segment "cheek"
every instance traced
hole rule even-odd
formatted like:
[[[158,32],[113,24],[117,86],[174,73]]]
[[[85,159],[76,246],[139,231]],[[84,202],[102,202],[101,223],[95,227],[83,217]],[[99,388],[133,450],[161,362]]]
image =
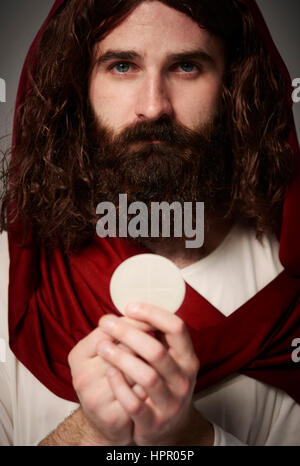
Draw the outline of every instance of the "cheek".
[[[107,82],[102,78],[96,78],[91,80],[89,90],[89,96],[91,105],[96,116],[101,119],[102,122],[114,130],[119,130],[128,125],[131,112],[132,100],[133,102],[132,96],[126,91],[125,87],[112,85],[111,82]]]
[[[107,114],[109,109],[111,108],[112,96],[108,88],[104,85],[103,80],[99,80],[97,77],[91,81],[89,90],[89,94],[90,102],[96,115],[99,116],[103,116]]]
[[[191,88],[182,93],[178,93],[177,115],[181,122],[194,130],[201,125],[206,123],[214,118],[218,111],[221,100],[223,87],[221,80],[215,81],[203,80],[202,82],[197,84],[193,89]]]

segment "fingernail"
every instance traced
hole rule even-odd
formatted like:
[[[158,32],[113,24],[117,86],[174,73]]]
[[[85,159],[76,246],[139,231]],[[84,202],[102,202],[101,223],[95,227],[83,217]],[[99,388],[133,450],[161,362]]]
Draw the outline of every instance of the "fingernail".
[[[116,318],[112,316],[110,316],[102,319],[100,323],[100,327],[105,330],[111,330],[115,327],[116,323]]]

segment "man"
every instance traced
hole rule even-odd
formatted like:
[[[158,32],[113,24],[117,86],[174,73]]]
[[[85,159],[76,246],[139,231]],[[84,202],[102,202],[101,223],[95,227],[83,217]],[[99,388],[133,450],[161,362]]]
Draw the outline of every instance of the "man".
[[[118,2],[57,1],[29,53],[19,89],[14,134],[13,159],[8,173],[10,180],[2,212],[2,224],[8,231],[10,260],[9,323],[11,354],[1,374],[2,400],[2,443],[53,445],[250,445],[299,444],[299,370],[291,357],[293,340],[299,336],[299,248],[296,243],[299,224],[293,215],[299,194],[298,165],[299,151],[292,122],[288,75],[253,1],[150,1],[130,0]],[[186,250],[183,239],[141,238],[137,241],[96,237],[96,205],[103,199],[117,203],[119,193],[127,193],[129,200],[179,202],[204,201],[206,238],[202,249]],[[177,316],[144,303],[129,303],[124,319],[118,316],[109,296],[109,281],[115,268],[126,258],[148,250],[168,257],[180,268],[188,286],[186,299]]]

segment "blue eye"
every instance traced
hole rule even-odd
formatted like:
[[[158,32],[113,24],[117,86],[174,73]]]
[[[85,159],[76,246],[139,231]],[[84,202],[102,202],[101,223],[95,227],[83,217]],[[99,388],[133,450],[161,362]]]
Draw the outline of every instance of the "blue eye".
[[[189,73],[194,71],[196,67],[194,64],[190,63],[184,63],[180,65],[181,68],[184,72]]]
[[[128,72],[130,68],[130,64],[126,63],[121,63],[121,62],[116,64],[113,66],[113,70],[114,69],[119,73],[124,73]]]

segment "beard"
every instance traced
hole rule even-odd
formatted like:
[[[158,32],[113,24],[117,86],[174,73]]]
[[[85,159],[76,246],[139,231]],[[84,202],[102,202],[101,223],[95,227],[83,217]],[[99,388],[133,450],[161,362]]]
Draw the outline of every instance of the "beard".
[[[232,175],[232,146],[227,127],[225,113],[221,109],[216,117],[196,130],[192,130],[177,123],[169,116],[164,116],[155,121],[144,121],[126,129],[116,135],[93,116],[90,122],[88,133],[89,139],[89,151],[94,160],[94,167],[97,167],[97,183],[96,190],[98,202],[110,201],[118,208],[120,194],[127,194],[128,203],[139,201],[145,203],[149,211],[152,202],[166,202],[170,204],[178,201],[182,206],[186,202],[204,202],[205,208],[205,227],[209,230],[209,220],[218,217],[223,216],[228,208]],[[146,242],[162,243],[166,240],[160,233],[160,238],[151,238]],[[141,238],[135,238],[139,241],[146,243]],[[162,224],[158,230],[162,231]]]

